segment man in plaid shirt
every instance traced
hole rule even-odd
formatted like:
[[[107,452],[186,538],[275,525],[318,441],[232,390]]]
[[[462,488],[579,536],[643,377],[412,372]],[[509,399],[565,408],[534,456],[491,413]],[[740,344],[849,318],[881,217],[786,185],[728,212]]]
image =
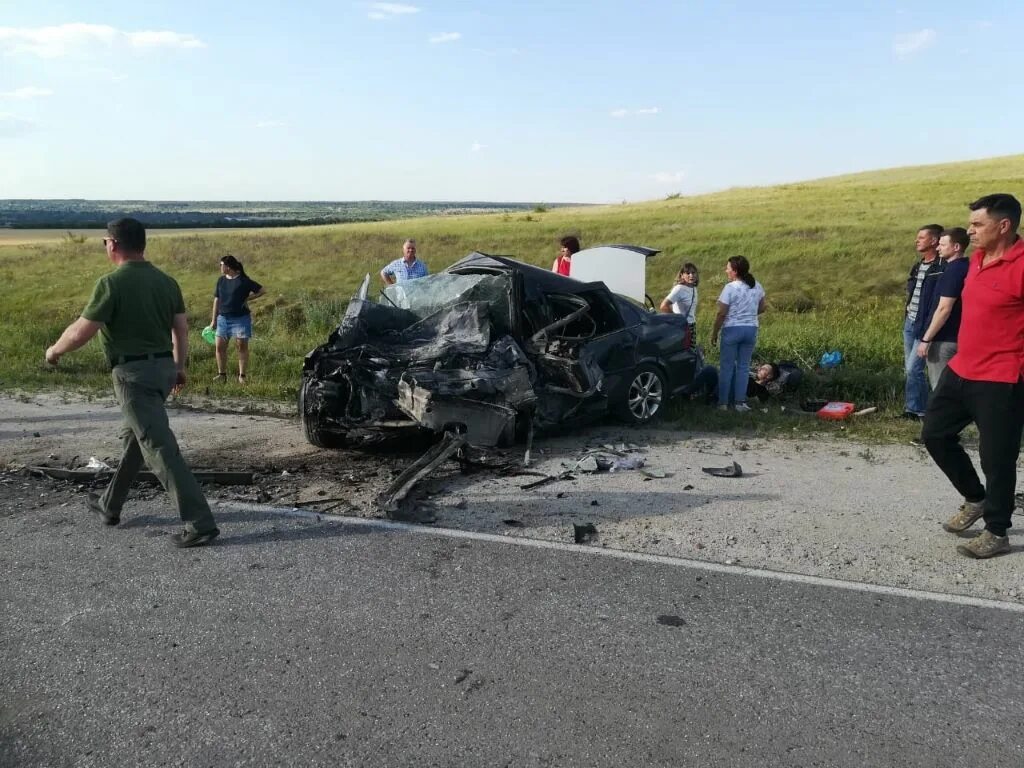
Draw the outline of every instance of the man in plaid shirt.
[[[380,276],[385,285],[389,285],[427,276],[428,270],[426,264],[416,258],[416,241],[408,238],[403,245],[403,257],[395,260],[389,264],[381,271]]]

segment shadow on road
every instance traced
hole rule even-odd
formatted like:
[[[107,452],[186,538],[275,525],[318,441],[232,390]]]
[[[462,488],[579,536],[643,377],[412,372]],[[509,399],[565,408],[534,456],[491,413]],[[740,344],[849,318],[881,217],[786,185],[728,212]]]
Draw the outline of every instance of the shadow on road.
[[[219,512],[215,515],[221,534],[216,541],[216,547],[239,546],[258,543],[300,541],[328,538],[336,538],[390,533],[383,530],[376,530],[359,526],[346,526],[329,519],[297,518],[275,513],[243,510]],[[164,529],[167,535],[181,527],[180,519],[168,515],[143,514],[128,517],[118,526],[122,529]],[[269,527],[263,525],[257,530],[234,532],[231,527],[238,525],[259,525],[271,523]],[[147,535],[159,535],[158,531],[154,530]],[[277,527],[282,522],[287,523],[287,527]]]

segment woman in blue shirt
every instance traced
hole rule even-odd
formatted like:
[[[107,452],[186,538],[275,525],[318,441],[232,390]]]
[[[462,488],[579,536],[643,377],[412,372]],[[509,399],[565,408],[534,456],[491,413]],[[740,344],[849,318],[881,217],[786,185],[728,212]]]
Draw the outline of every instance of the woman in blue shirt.
[[[229,253],[220,260],[221,275],[216,284],[210,325],[216,329],[216,344],[215,349],[218,372],[217,381],[226,382],[227,351],[230,338],[236,338],[239,356],[238,381],[246,384],[246,374],[249,358],[248,342],[252,335],[252,323],[248,302],[263,296],[265,292],[264,287],[247,276],[241,262]]]

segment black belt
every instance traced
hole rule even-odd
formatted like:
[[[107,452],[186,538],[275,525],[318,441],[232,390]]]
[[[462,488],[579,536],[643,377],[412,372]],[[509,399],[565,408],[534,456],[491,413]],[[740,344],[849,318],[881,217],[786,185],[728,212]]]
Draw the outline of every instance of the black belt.
[[[112,367],[127,363],[147,360],[164,359],[173,357],[173,351],[162,352],[134,355],[124,355],[111,359],[110,363]]]

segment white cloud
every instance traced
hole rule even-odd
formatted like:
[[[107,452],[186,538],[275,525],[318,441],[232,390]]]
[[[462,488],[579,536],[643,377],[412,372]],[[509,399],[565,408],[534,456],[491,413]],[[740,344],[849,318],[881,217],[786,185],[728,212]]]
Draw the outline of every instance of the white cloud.
[[[926,28],[915,32],[899,35],[894,38],[892,45],[892,49],[894,54],[899,57],[906,57],[924,50],[932,45],[937,40],[937,34],[935,30],[930,28]]]
[[[631,115],[655,115],[660,113],[660,107],[649,107],[647,108],[643,108],[630,110],[622,108],[616,109],[609,113],[611,117],[620,119]]]
[[[677,184],[683,181],[685,177],[685,172],[681,171],[671,172],[662,171],[654,174],[651,177],[654,181],[660,184]]]
[[[446,32],[434,36],[429,39],[429,43],[436,44],[458,41],[461,37],[461,33],[457,32]]]
[[[278,120],[260,120],[255,125],[256,128],[261,129],[269,129],[286,127],[288,123]]]
[[[7,113],[0,113],[0,138],[7,138],[19,136],[29,133],[37,128],[37,124],[32,121]]]
[[[124,47],[140,49],[167,48],[182,48],[186,49],[203,48],[206,44],[193,35],[167,31],[145,31],[127,32],[110,26],[80,23],[68,23],[62,25],[42,27],[0,27],[0,51],[16,54],[26,53],[43,58],[57,58],[77,52],[84,52],[99,47],[109,49]]]
[[[31,86],[27,86],[4,92],[0,92],[0,99],[25,100],[49,96],[53,95],[53,90]]]
[[[470,150],[472,152],[480,152],[488,146],[479,142],[475,142],[471,145]]]
[[[375,20],[388,20],[401,16],[414,14],[419,12],[420,8],[411,5],[399,3],[373,2],[369,6],[368,18]]]
[[[204,43],[193,35],[176,33],[169,31],[141,31],[123,33],[133,48],[181,48],[190,49],[207,47]]]

